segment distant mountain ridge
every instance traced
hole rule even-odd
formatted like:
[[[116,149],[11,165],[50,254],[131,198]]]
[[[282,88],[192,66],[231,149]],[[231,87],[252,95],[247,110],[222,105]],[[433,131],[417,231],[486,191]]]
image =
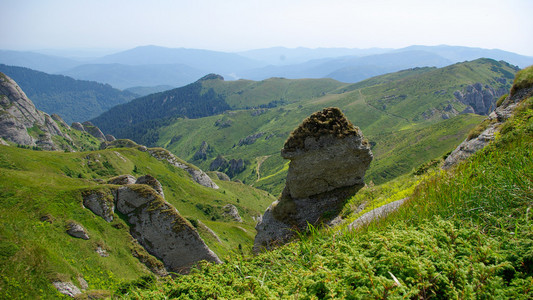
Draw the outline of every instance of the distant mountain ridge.
[[[305,78],[331,78],[345,82],[354,83],[371,77],[412,67],[441,67],[455,63],[483,58],[503,60],[523,68],[533,64],[533,57],[495,49],[487,49],[468,47],[442,45],[438,46],[415,46],[398,49],[382,49],[378,48],[362,49],[334,48],[287,48],[279,47],[246,51],[235,53],[197,49],[177,48],[170,48],[155,46],[143,46],[89,60],[78,60],[28,52],[8,51],[4,50],[0,51],[0,63],[26,67],[42,71],[67,75],[78,79],[91,80],[110,84],[116,87],[124,89],[132,87],[147,87],[163,85],[181,86],[194,82],[197,78],[210,73],[220,74],[229,80],[244,79],[262,80],[272,77],[284,77],[296,79]],[[388,60],[394,58],[394,63]]]
[[[445,154],[462,141],[473,124],[477,123],[481,117],[467,112],[485,113],[491,109],[503,91],[508,91],[517,68],[507,63],[486,59],[479,59],[471,62],[459,63],[441,68],[414,68],[373,78],[354,84],[343,83],[332,79],[293,79],[275,78],[259,81],[244,80],[226,81],[220,76],[210,75],[190,85],[162,93],[150,95],[112,109],[108,112],[92,120],[97,126],[119,138],[129,138],[146,145],[164,147],[188,161],[206,169],[225,172],[231,177],[267,190],[274,194],[279,193],[286,174],[287,166],[277,153],[299,120],[324,107],[339,107],[355,125],[361,128],[372,145],[376,158],[368,172],[368,177],[378,184],[405,173],[431,157]],[[200,109],[197,105],[198,111],[186,109],[190,103],[202,103],[217,100],[217,110]],[[188,99],[183,102],[174,102],[168,106],[174,99]]]

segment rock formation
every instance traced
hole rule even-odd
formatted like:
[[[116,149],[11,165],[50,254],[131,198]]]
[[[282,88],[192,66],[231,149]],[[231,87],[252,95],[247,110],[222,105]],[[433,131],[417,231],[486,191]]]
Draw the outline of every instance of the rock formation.
[[[201,238],[195,228],[171,205],[165,201],[161,185],[158,180],[149,175],[142,176],[137,179],[135,184],[130,184],[132,175],[122,175],[109,180],[109,182],[120,185],[119,187],[105,187],[85,191],[82,193],[84,206],[109,222],[112,218],[114,210],[124,215],[130,226],[130,233],[144,249],[161,260],[168,271],[182,273],[187,273],[192,265],[201,260],[205,260],[217,263],[221,263],[220,259],[210,250]]]
[[[147,251],[160,259],[169,271],[181,273],[187,273],[193,264],[201,260],[205,260],[217,263],[221,263],[220,259],[208,248],[197,232],[178,212],[175,208],[165,201],[157,192],[145,185],[134,184],[120,187],[117,191],[116,207],[118,211],[125,215],[128,222],[131,226],[130,231],[132,235]]]
[[[231,204],[228,204],[223,207],[223,215],[228,217],[234,221],[239,222],[243,222],[243,221],[239,214],[237,207]]]
[[[470,106],[475,113],[481,115],[487,115],[496,108],[496,102],[500,96],[504,95],[507,91],[503,88],[501,89],[495,90],[490,86],[486,85],[484,86],[480,83],[476,83],[472,85],[468,85],[463,91],[455,91],[454,94],[455,98],[462,103]],[[468,107],[466,112],[471,111]]]
[[[162,148],[146,148],[145,146],[139,145],[134,142],[130,140],[124,139],[119,139],[111,142],[107,141],[103,142],[100,147],[101,150],[111,148],[135,148],[139,150],[144,152],[148,152],[151,156],[161,161],[165,161],[174,166],[183,169],[189,173],[194,181],[203,186],[215,189],[219,188],[211,179],[207,174],[198,168],[183,161],[178,158],[173,154],[167,150]]]
[[[145,184],[153,188],[160,196],[164,198],[164,194],[163,189],[161,184],[157,179],[150,175],[145,175],[140,177],[136,180],[135,184]]]
[[[135,184],[137,180],[134,176],[128,174],[126,175],[120,175],[112,178],[107,181],[108,184],[120,185],[131,184]]]
[[[59,127],[49,115],[37,110],[32,102],[12,79],[0,72],[0,137],[6,140],[17,144],[31,146],[37,146],[47,150],[59,150],[59,148],[52,140],[52,136],[57,135],[70,139],[68,135],[62,133]]]
[[[84,207],[89,209],[95,214],[101,217],[108,222],[112,222],[114,214],[115,207],[114,202],[114,197],[108,193],[100,191],[91,190],[82,194]]]
[[[483,148],[495,138],[495,133],[499,132],[499,127],[509,118],[520,101],[525,98],[533,95],[533,87],[528,87],[517,90],[513,93],[514,86],[512,87],[510,95],[504,100],[502,104],[493,111],[479,126],[483,126],[485,127],[480,129],[483,131],[476,136],[469,136],[447,157],[443,165],[442,169],[448,169],[450,168],[459,162],[464,160]]]
[[[212,150],[210,146],[204,141],[202,141],[200,148],[197,150],[193,156],[193,159],[196,160],[206,160],[208,155],[208,153],[212,152]]]
[[[102,142],[107,140],[105,136],[99,128],[90,122],[88,121],[82,124],[86,132],[87,132]]]
[[[337,216],[346,200],[364,186],[364,175],[373,157],[368,143],[364,138],[360,129],[351,124],[338,108],[328,108],[313,114],[294,130],[281,151],[283,157],[291,160],[286,181],[286,185],[279,200],[274,202],[266,211],[256,227],[257,233],[254,244],[254,251],[259,251],[264,248],[268,249],[275,245],[285,243],[295,234],[293,230],[306,231],[308,224],[315,225],[326,223]]]
[[[84,127],[81,123],[77,122],[73,122],[71,125],[71,128],[75,129],[79,131],[85,132],[85,128]]]
[[[184,162],[180,160],[174,155],[167,150],[162,148],[150,148],[146,150],[154,157],[159,160],[164,160],[173,165],[186,171],[191,175],[192,179],[201,185],[211,188],[215,189],[219,188],[211,179],[206,173],[196,167],[189,165]]]
[[[81,238],[82,239],[87,240],[90,238],[86,229],[81,225],[73,221],[70,221],[67,225],[67,233],[72,236],[77,238]]]

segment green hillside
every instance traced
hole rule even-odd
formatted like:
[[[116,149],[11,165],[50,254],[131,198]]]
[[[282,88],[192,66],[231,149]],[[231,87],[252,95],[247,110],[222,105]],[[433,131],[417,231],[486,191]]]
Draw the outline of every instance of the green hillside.
[[[122,174],[132,174],[137,177],[146,174],[151,174],[161,182],[167,201],[175,206],[184,217],[197,226],[200,234],[213,251],[224,261],[230,253],[249,252],[255,235],[255,217],[259,216],[274,199],[265,192],[234,182],[215,181],[221,188],[217,190],[204,187],[194,182],[184,170],[159,161],[144,152],[130,148],[113,149],[98,151],[70,153],[27,150],[8,146],[0,146],[0,263],[2,270],[0,277],[0,299],[55,298],[61,296],[50,283],[55,280],[78,282],[77,277],[82,276],[89,284],[90,294],[99,294],[98,290],[114,290],[125,281],[137,279],[151,274],[139,260],[157,264],[157,260],[136,243],[132,241],[127,224],[119,217],[108,223],[82,206],[82,192],[87,189],[106,188],[97,180],[110,178]],[[90,240],[75,239],[66,234],[67,223],[72,220],[82,224],[90,234]],[[237,208],[244,223],[238,223],[223,216],[222,206],[233,203]],[[220,243],[199,224],[198,220],[205,224],[219,236]],[[99,247],[107,251],[109,257],[102,257],[94,251]]]
[[[205,299],[209,298],[246,299],[254,298],[265,299],[430,299],[531,299],[533,295],[533,223],[530,218],[533,204],[533,101],[529,76],[533,69],[529,69],[518,78],[517,86],[524,83],[529,90],[529,98],[523,100],[512,117],[502,127],[494,142],[447,173],[434,168],[424,175],[399,178],[388,184],[367,187],[360,192],[372,206],[408,195],[410,199],[387,219],[348,233],[344,227],[329,229],[310,228],[310,235],[300,235],[299,240],[269,252],[252,257],[234,258],[232,263],[220,265],[205,264],[189,275],[156,282],[144,282],[144,287],[131,286],[125,291],[118,291],[117,296],[140,299],[149,298]]]
[[[405,173],[435,157],[443,155],[450,151],[464,139],[469,130],[484,117],[474,115],[457,115],[467,107],[454,99],[453,93],[477,82],[509,90],[515,69],[507,63],[484,59],[462,63],[439,69],[433,68],[418,68],[373,78],[354,85],[329,85],[323,82],[328,88],[322,94],[309,90],[305,96],[288,98],[281,106],[259,109],[257,104],[269,104],[268,99],[279,100],[279,96],[264,98],[265,92],[259,94],[255,109],[226,111],[222,114],[196,119],[178,118],[150,131],[155,132],[158,138],[156,145],[163,146],[183,158],[205,169],[209,169],[210,165],[219,154],[229,161],[243,159],[246,168],[233,177],[277,195],[281,191],[286,174],[287,162],[280,158],[279,151],[291,131],[308,115],[325,107],[335,106],[341,108],[351,122],[361,128],[366,138],[371,142],[375,158],[367,175],[367,180],[381,183]],[[281,79],[271,79],[264,82],[251,82],[247,81],[227,82],[216,80],[208,81],[214,90],[222,91],[229,86],[238,85],[234,90],[241,90],[252,93],[243,86],[266,85],[285,82],[291,86],[296,86],[298,81],[288,81]],[[204,140],[210,148],[204,156],[195,156]],[[233,94],[225,99],[238,99]]]

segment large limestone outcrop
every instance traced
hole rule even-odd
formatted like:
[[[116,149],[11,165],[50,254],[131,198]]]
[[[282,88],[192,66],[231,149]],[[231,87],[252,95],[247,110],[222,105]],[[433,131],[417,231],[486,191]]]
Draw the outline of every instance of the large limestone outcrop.
[[[104,141],[106,141],[106,138],[102,131],[96,126],[92,123],[88,121],[87,121],[82,124],[86,132],[87,132],[99,140],[103,142]]]
[[[162,260],[165,266],[169,271],[181,273],[188,273],[193,264],[202,260],[221,263],[220,259],[206,245],[197,232],[178,212],[175,208],[168,203],[153,189],[145,185],[134,184],[118,187],[116,204],[117,210],[126,216],[128,223],[131,224],[130,231],[133,237],[150,253]]]
[[[112,221],[115,210],[125,216],[127,221],[130,225],[130,232],[133,237],[148,252],[161,260],[168,271],[182,273],[187,273],[192,265],[201,260],[205,260],[217,263],[221,263],[220,259],[208,247],[191,224],[183,218],[175,208],[164,200],[162,187],[158,180],[149,175],[142,176],[137,179],[130,175],[121,175],[107,181],[120,187],[107,186],[96,189],[87,190],[82,193],[84,206],[103,218],[108,222]],[[133,180],[136,184],[130,184]]]
[[[467,138],[447,157],[443,165],[442,169],[448,169],[450,168],[459,162],[464,160],[485,147],[489,143],[494,140],[496,134],[501,126],[508,118],[512,116],[514,110],[520,101],[525,98],[533,95],[533,87],[528,87],[515,91],[511,90],[511,94],[503,101],[501,105],[494,110],[479,126],[485,125],[485,126],[479,135]]]
[[[505,88],[501,88],[495,91],[491,86],[487,85],[483,85],[480,83],[476,83],[472,85],[468,85],[463,91],[455,91],[454,96],[457,100],[465,104],[471,106],[464,112],[473,112],[480,115],[487,115],[491,112],[496,108],[496,102],[500,96],[504,95],[507,92]]]
[[[279,200],[275,202],[268,208],[256,227],[257,233],[254,244],[254,251],[258,251],[264,248],[268,249],[277,244],[284,243],[294,235],[294,230],[306,231],[308,224],[316,225],[330,221],[338,215],[346,199],[351,196],[364,185],[363,179],[373,157],[369,145],[364,139],[361,131],[347,120],[341,111],[337,108],[327,108],[310,116],[292,133],[281,151],[282,156],[290,160],[289,168],[285,187]]]
[[[0,137],[8,141],[22,145],[33,146],[38,146],[46,150],[59,150],[59,148],[52,140],[52,136],[57,135],[70,139],[68,135],[62,133],[59,127],[49,115],[37,110],[32,101],[28,99],[24,92],[20,88],[15,81],[0,72]],[[28,133],[29,128],[33,134]]]

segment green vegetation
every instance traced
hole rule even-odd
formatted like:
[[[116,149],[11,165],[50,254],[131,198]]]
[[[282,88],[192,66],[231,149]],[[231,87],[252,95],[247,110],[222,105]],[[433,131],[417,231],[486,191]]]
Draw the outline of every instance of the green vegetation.
[[[533,295],[533,223],[531,219],[533,198],[533,98],[529,98],[520,105],[515,116],[505,123],[495,142],[468,160],[447,173],[433,169],[438,163],[423,166],[423,175],[413,182],[407,177],[399,178],[390,184],[366,188],[361,199],[352,199],[351,204],[355,206],[363,200],[373,203],[390,201],[410,195],[410,199],[395,213],[386,219],[355,231],[310,229],[310,235],[301,235],[299,240],[258,256],[241,258],[236,255],[230,263],[219,265],[204,264],[189,275],[151,283],[148,288],[133,287],[119,293],[126,298],[168,298],[191,299],[224,298],[238,299],[259,298],[265,299],[294,298],[315,299],[422,298],[456,299],[472,298],[532,299]],[[416,180],[424,180],[416,188]]]
[[[513,86],[510,91],[510,95],[511,97],[515,95],[517,91],[521,90],[522,89],[530,89],[533,85],[533,69],[530,67],[516,73],[516,76],[513,83]]]
[[[9,66],[0,64],[0,71],[15,80],[28,97],[35,105],[38,109],[51,115],[55,113],[59,115],[69,124],[75,121],[82,122],[95,117],[116,105],[128,102],[136,97],[136,94],[129,92],[123,92],[108,85],[90,81],[76,80],[67,76],[57,75],[52,75],[22,67]]]
[[[55,280],[71,281],[78,286],[77,276],[83,276],[88,283],[90,290],[115,290],[125,281],[135,280],[150,273],[148,269],[161,268],[161,263],[131,239],[128,225],[116,215],[112,223],[108,223],[82,206],[82,193],[94,189],[107,189],[106,185],[99,184],[98,180],[111,178],[121,174],[131,174],[135,167],[138,175],[151,174],[161,182],[167,201],[176,207],[183,217],[203,221],[222,238],[219,243],[200,229],[201,235],[212,249],[225,261],[230,253],[238,250],[249,251],[255,234],[253,217],[259,216],[274,199],[266,193],[238,183],[215,181],[221,188],[217,190],[203,187],[194,182],[185,171],[153,158],[148,153],[129,148],[112,149],[97,151],[71,153],[28,150],[0,145],[0,263],[2,270],[0,277],[0,298],[54,298],[60,295],[50,283]],[[231,203],[237,207],[244,223],[231,222],[223,218],[210,221],[215,214],[198,209],[197,204],[217,208]],[[66,234],[66,226],[71,221],[81,224],[89,231],[90,240],[75,239]],[[101,257],[94,251],[99,247],[107,251],[109,257]]]
[[[255,187],[264,189],[275,195],[281,193],[286,175],[286,162],[280,156],[279,152],[292,131],[308,116],[327,107],[339,107],[350,121],[360,128],[372,147],[374,159],[365,178],[379,184],[408,173],[417,166],[454,149],[484,117],[475,115],[455,115],[466,107],[461,103],[454,101],[454,92],[476,82],[490,85],[494,88],[510,88],[511,79],[506,74],[515,72],[513,67],[505,63],[482,59],[442,68],[425,68],[408,70],[376,77],[356,84],[331,86],[324,94],[317,93],[299,98],[287,98],[287,103],[281,107],[226,111],[222,114],[195,119],[179,118],[169,121],[164,126],[152,129],[157,134],[156,144],[168,149],[180,157],[206,170],[218,155],[222,155],[228,160],[235,159],[247,162],[244,170],[232,177]],[[270,79],[268,83],[247,81],[227,82],[219,80],[211,80],[203,82],[215,91],[226,91],[235,84],[233,91],[240,90],[250,95],[260,87],[263,91],[254,103],[256,108],[280,97],[267,98],[265,89],[275,83],[297,85],[295,80]],[[203,159],[195,159],[194,155],[205,141],[212,151]],[[249,144],[239,144],[240,140],[262,133],[262,135]],[[225,93],[226,101],[237,95]],[[263,156],[267,159],[257,163]]]

